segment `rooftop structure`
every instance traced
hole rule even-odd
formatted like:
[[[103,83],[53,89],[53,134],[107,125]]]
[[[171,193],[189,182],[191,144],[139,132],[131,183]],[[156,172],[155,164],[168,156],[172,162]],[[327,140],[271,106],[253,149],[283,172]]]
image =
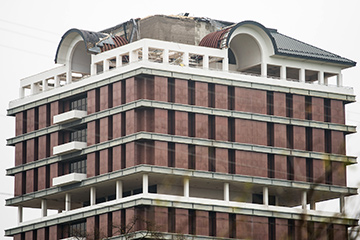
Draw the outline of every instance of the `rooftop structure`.
[[[345,196],[357,195],[357,189],[346,186],[346,165],[356,164],[356,158],[345,154],[345,136],[356,131],[355,127],[345,124],[345,104],[355,101],[353,89],[343,85],[342,70],[357,65],[353,61],[294,39],[253,21],[233,23],[205,18],[156,15],[141,19],[134,19],[100,32],[71,29],[64,34],[56,51],[55,62],[58,66],[45,72],[20,80],[19,98],[9,103],[8,115],[16,117],[16,136],[8,140],[7,144],[15,147],[15,166],[7,170],[7,174],[15,179],[14,197],[6,200],[6,205],[18,207],[19,224],[6,231],[6,235],[19,239],[87,239],[164,238],[179,237],[199,239],[229,238],[246,239],[311,239],[319,235],[333,239],[346,239],[350,227],[357,225],[357,220],[344,215]],[[316,203],[330,199],[340,199],[340,213],[316,211]],[[23,222],[23,208],[38,208],[42,217]],[[48,210],[57,210],[56,214],[48,214]]]

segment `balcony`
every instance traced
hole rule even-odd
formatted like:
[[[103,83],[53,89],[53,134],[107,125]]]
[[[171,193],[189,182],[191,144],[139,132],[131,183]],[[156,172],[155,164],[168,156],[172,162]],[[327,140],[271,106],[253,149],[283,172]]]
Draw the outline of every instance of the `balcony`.
[[[72,184],[77,182],[81,182],[83,180],[87,178],[87,175],[82,173],[71,173],[59,177],[53,178],[53,186],[62,186]]]
[[[62,124],[70,122],[81,119],[87,115],[87,113],[86,111],[76,110],[73,110],[60,114],[54,116],[53,119],[54,124]]]
[[[78,151],[80,151],[84,148],[87,147],[87,143],[85,142],[74,141],[72,142],[67,143],[57,146],[56,145],[53,149],[53,154],[56,155],[61,155],[70,153]]]

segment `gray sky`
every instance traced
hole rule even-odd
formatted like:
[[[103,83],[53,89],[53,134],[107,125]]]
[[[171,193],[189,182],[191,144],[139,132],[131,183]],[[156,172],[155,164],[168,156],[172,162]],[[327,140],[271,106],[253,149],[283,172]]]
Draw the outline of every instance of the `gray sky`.
[[[281,33],[350,59],[360,63],[360,2],[356,0],[349,0],[337,1],[333,0],[269,1],[243,1],[238,0],[212,2],[208,1],[190,1],[186,0],[178,1],[87,1],[80,0],[46,1],[35,0],[31,1],[8,0],[2,4],[0,11],[0,78],[3,85],[0,89],[0,119],[1,123],[0,140],[0,152],[2,156],[0,163],[0,236],[4,234],[3,229],[16,226],[17,212],[15,208],[9,207],[4,208],[5,200],[13,196],[13,177],[5,177],[5,169],[12,167],[14,163],[14,147],[6,147],[6,139],[15,135],[14,118],[5,116],[9,101],[18,98],[19,79],[26,77],[54,67],[54,58],[57,47],[62,35],[71,28],[76,28],[97,31],[113,26],[133,18],[140,18],[156,14],[176,14],[189,12],[191,16],[204,17],[235,22],[240,22],[244,20],[253,20],[262,24],[266,27],[275,28]],[[356,95],[360,95],[360,86],[359,81],[360,67],[357,66],[343,71],[344,85],[354,87]],[[360,102],[347,105],[346,111],[347,124],[359,126],[360,122]],[[347,155],[360,156],[360,134],[352,134],[347,137]],[[354,165],[348,168],[348,185],[352,187],[359,186],[360,178],[360,168]],[[360,197],[353,197],[347,200],[348,213],[360,212]],[[332,203],[321,206],[327,210],[338,208],[337,204]],[[32,214],[40,216],[39,212],[25,212],[25,219]]]

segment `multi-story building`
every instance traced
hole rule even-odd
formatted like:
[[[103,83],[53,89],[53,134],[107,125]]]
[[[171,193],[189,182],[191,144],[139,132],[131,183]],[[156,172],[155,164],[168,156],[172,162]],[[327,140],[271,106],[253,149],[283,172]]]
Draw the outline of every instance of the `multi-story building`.
[[[355,101],[352,88],[343,86],[341,70],[354,66],[355,62],[289,37],[253,21],[244,21],[237,24],[205,18],[157,15],[141,19],[134,19],[100,32],[71,29],[63,35],[57,50],[55,60],[57,68],[20,80],[20,98],[9,103],[8,115],[16,118],[16,136],[8,140],[8,145],[15,147],[15,164],[6,174],[15,178],[15,196],[7,200],[6,205],[18,207],[18,225],[6,230],[5,234],[17,240],[44,239],[101,239],[106,238],[119,239],[148,237],[209,239],[218,238],[259,239],[346,239],[350,227],[357,224],[357,220],[344,216],[344,197],[357,194],[357,189],[346,187],[346,165],[357,163],[355,158],[345,154],[345,136],[355,132],[355,127],[345,124],[344,105]],[[340,199],[340,213],[316,211],[316,203],[330,199]],[[23,208],[38,208],[42,218],[23,221]]]

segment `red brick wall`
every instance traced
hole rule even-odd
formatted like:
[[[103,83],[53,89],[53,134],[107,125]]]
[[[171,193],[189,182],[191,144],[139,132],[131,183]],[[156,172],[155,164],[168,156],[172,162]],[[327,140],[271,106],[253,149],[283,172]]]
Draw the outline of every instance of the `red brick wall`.
[[[235,156],[236,160],[235,169],[235,174],[250,175],[263,177],[267,177],[267,154],[253,152],[241,151],[236,151]]]
[[[294,94],[293,97],[293,118],[304,119],[305,119],[305,96],[297,95]]]
[[[208,171],[209,168],[208,163],[208,147],[200,146],[195,146],[195,156],[196,160],[195,169],[198,170]]]
[[[41,135],[38,139],[38,159],[42,159],[47,157],[47,143],[48,145],[46,135],[42,136]]]
[[[135,115],[135,110],[130,110],[126,112],[126,135],[128,135],[136,132],[137,128],[136,126]]]
[[[101,239],[112,236],[110,235],[112,234],[108,234],[108,230],[110,226],[112,229],[111,222],[110,223],[109,220],[108,213],[104,213],[106,214],[100,214],[99,217],[99,235],[100,239]]]
[[[26,122],[27,128],[27,132],[30,132],[35,130],[35,109],[33,108],[28,110],[27,111],[27,115]]]
[[[135,165],[136,164],[135,151],[135,142],[131,142],[126,144],[126,165],[125,167],[127,168]]]
[[[113,150],[112,155],[113,157],[112,162],[113,166],[112,164],[113,171],[116,171],[121,169],[121,165],[122,147],[120,146],[116,146],[111,149]]]
[[[34,169],[30,169],[32,170],[27,170],[26,173],[26,193],[30,193],[34,191]]]
[[[286,219],[276,218],[275,220],[276,228],[275,226],[276,235],[276,239],[288,239],[288,220]]]
[[[215,166],[216,172],[228,173],[228,149],[218,148],[217,148],[215,152]]]
[[[112,231],[112,236],[116,236],[121,234],[122,224],[121,219],[122,221],[122,211],[119,210],[117,211],[112,212],[112,226],[113,224]]]
[[[206,83],[196,81],[194,82],[195,88],[195,105],[198,106],[208,107],[208,84]]]
[[[215,126],[216,124],[215,131],[215,140],[226,141],[228,141],[228,118],[226,117],[215,116]]]
[[[269,232],[268,231],[268,218],[264,217],[260,217],[254,216],[252,217],[253,231],[253,238],[251,239],[256,239],[260,240],[264,239],[268,239]]]
[[[154,109],[154,132],[157,133],[162,133],[167,134],[168,132],[168,112],[167,110],[159,109]]]
[[[15,177],[14,182],[14,194],[15,196],[19,196],[23,194],[22,190],[23,188],[23,179],[24,175],[21,173],[17,173],[13,176]]]
[[[154,165],[159,166],[168,166],[168,143],[166,142],[155,141],[154,144]]]
[[[294,157],[294,180],[297,181],[306,181],[306,160],[307,159],[303,158]]]
[[[245,143],[263,145],[267,145],[267,126],[266,122],[260,122],[249,120],[239,119],[235,119],[235,141],[241,143]]]
[[[344,106],[343,101],[337,100],[331,100],[331,122],[334,123],[345,124],[345,119]]]
[[[86,234],[87,238],[89,237],[91,239],[95,239],[95,231],[96,231],[100,230],[96,228],[99,226],[96,226],[96,216],[94,216],[86,218]]]
[[[312,120],[319,121],[324,121],[324,98],[312,97],[312,110],[311,108],[312,114]]]
[[[31,140],[27,140],[26,147],[27,145],[26,154],[26,161],[27,163],[32,162],[35,160],[35,156],[34,152],[35,148],[35,139],[29,139]]]
[[[59,163],[54,163],[50,165],[50,187],[53,186],[52,182],[53,178],[58,177],[59,175]]]
[[[322,129],[313,128],[312,130],[313,142],[313,151],[318,152],[325,152],[325,131]]]
[[[287,146],[286,126],[287,125],[281,124],[274,124],[274,145],[275,147],[279,147],[286,148]]]
[[[250,112],[265,114],[266,114],[266,91],[260,90],[243,88],[235,87],[235,110],[239,111]]]
[[[100,174],[104,174],[110,172],[109,165],[109,151],[111,151],[111,149],[104,149],[99,152],[99,172]]]
[[[15,166],[21,165],[26,160],[24,159],[23,158],[23,143],[21,142],[15,144]]]
[[[59,144],[59,132],[53,132],[55,133],[51,133],[50,136],[50,156],[54,155],[53,154],[53,148],[54,146],[58,146]]]
[[[208,115],[200,114],[195,114],[195,137],[200,138],[208,138]]]
[[[39,129],[41,129],[47,127],[47,105],[41,105],[40,107],[39,105],[38,112],[38,125]]]
[[[175,146],[175,167],[178,168],[183,168],[187,169],[188,167],[188,145],[186,144],[180,144],[176,143]]]
[[[99,110],[101,111],[107,109],[111,106],[109,100],[109,87],[110,89],[109,85],[105,85],[107,86],[100,87],[100,107],[99,105],[100,109]]]
[[[53,124],[53,117],[58,114],[61,113],[60,104],[60,102],[58,101],[54,101],[56,102],[52,102],[50,105],[50,120],[52,126]]]
[[[95,172],[96,174],[96,153],[95,152],[87,154],[87,177],[92,177],[96,175]]]
[[[332,181],[333,185],[347,186],[346,185],[346,166],[344,163],[340,162],[335,162],[335,161],[331,163],[332,165]]]
[[[206,211],[202,211],[196,210],[196,231],[195,231],[197,235],[208,235],[209,233],[209,213]]]
[[[168,79],[164,77],[155,76],[154,79],[154,100],[158,101],[162,101],[167,102],[168,94]]]
[[[60,233],[58,225],[52,225],[54,226],[50,226],[49,229],[49,240],[56,240],[60,239]]]
[[[109,117],[104,117],[106,118],[101,118],[100,121],[100,142],[108,141],[109,139]]]
[[[229,237],[229,215],[230,214],[226,213],[217,212],[216,215],[216,236],[219,237]]]
[[[305,127],[293,126],[293,131],[294,139],[293,144],[294,142],[294,149],[305,150],[306,150],[306,142]]]
[[[319,183],[325,183],[325,162],[323,160],[313,159],[313,174],[314,182]]]
[[[137,99],[137,89],[136,82],[134,77],[127,79],[126,80],[126,103],[134,101]]]
[[[113,121],[112,130],[113,128],[112,137],[113,139],[121,137],[121,118],[122,116],[120,112],[119,114],[117,114],[113,115]]]
[[[23,129],[24,123],[25,120],[23,115],[25,114],[22,112],[18,112],[20,113],[16,113],[15,117],[16,125],[15,132],[16,136],[21,135],[19,134],[23,134],[25,129]]]
[[[189,229],[188,218],[189,218],[188,213],[188,209],[184,209],[176,208],[175,211],[175,232],[181,234],[185,234],[189,233]]]
[[[87,113],[90,114],[95,113],[97,109],[96,108],[96,99],[97,101],[96,96],[97,98],[96,94],[96,90],[94,88],[93,90],[89,90],[87,93]]]
[[[175,79],[175,103],[188,104],[188,82],[187,80]]]
[[[87,123],[87,146],[90,146],[96,144],[96,121],[92,121]]]
[[[25,233],[25,240],[37,240],[33,238],[33,231],[28,231],[26,232]]]
[[[221,85],[215,84],[215,108],[226,109],[228,109],[228,87],[224,85]]]
[[[188,113],[186,112],[175,111],[175,135],[188,136]]]
[[[345,155],[345,140],[344,133],[339,131],[332,131],[331,133],[332,153],[338,154],[342,154]]]
[[[121,81],[120,81],[113,83],[113,107],[115,107],[121,105],[121,95],[122,97],[121,92],[122,90],[121,85],[122,85]]]
[[[287,179],[287,157],[282,155],[276,155],[274,156],[275,166],[275,178],[283,179]]]
[[[47,238],[45,228],[41,228],[37,230],[37,240],[46,240]]]
[[[43,166],[38,168],[38,190],[41,190],[46,188],[46,166]]]
[[[274,95],[274,115],[277,116],[281,116],[286,117],[286,93],[274,92],[273,97]]]

